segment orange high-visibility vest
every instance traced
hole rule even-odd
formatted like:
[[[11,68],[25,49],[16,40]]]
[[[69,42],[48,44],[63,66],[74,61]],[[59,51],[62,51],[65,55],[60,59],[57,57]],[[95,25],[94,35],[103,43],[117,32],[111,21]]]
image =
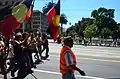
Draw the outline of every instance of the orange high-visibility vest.
[[[66,53],[70,53],[73,59],[73,62],[75,66],[76,64],[76,57],[72,51],[72,50],[65,46],[63,46],[60,53],[60,73],[65,74],[66,74],[70,71],[74,72],[76,70],[72,69],[72,67],[71,66],[67,66],[65,59],[65,55]]]

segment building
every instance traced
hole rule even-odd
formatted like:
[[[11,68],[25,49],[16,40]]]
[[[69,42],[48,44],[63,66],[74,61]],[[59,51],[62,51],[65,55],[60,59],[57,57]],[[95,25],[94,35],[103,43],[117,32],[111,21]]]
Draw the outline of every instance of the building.
[[[39,29],[42,33],[46,33],[46,31],[48,27],[48,17],[38,10],[33,10],[32,21],[31,20],[32,24],[31,22],[32,26],[32,29],[37,29],[38,30]]]
[[[47,16],[43,14],[43,13],[38,10],[33,10],[33,13],[31,18],[30,19],[30,20],[25,21],[21,26],[21,28],[17,31],[22,31],[23,32],[25,31],[36,30],[34,31],[38,30],[43,33],[46,33],[46,31],[48,27],[48,20]],[[1,9],[9,5],[15,4],[16,2],[23,1],[21,0],[0,0],[0,9]]]
[[[17,3],[15,2],[23,1],[21,0],[0,0],[0,9],[12,4]]]
[[[23,32],[26,31],[32,31],[37,32],[38,31],[42,33],[46,33],[46,31],[48,27],[48,17],[38,10],[33,10],[33,12],[31,18],[29,20],[25,21],[24,22],[21,26],[21,28],[19,30]]]

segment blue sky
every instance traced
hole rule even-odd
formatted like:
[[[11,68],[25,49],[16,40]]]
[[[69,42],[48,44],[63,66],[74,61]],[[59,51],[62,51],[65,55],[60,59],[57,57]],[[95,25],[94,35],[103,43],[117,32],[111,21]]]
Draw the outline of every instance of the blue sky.
[[[76,23],[79,21],[77,20],[81,20],[82,17],[85,17],[86,18],[91,16],[91,11],[95,9],[98,9],[100,7],[104,7],[109,9],[113,8],[111,9],[115,9],[115,20],[120,23],[120,0],[61,0],[61,13],[63,13],[67,16],[68,22],[68,24],[63,26],[66,27],[66,28],[70,26],[69,23],[70,21],[73,26],[75,22]],[[35,10],[39,10],[42,11],[42,7],[44,7],[46,3],[51,2],[49,1],[53,1],[51,0],[35,0],[34,10],[35,8]],[[52,2],[56,2],[59,0],[53,0],[54,1]]]

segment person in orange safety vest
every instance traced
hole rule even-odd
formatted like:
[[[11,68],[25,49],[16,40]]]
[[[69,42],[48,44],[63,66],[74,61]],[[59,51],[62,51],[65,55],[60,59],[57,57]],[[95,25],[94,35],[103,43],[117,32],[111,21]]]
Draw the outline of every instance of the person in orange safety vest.
[[[60,55],[60,72],[62,75],[62,79],[75,79],[74,73],[76,69],[82,76],[85,76],[85,72],[80,69],[76,66],[77,62],[76,61],[76,57],[72,50],[71,49],[73,46],[73,39],[69,36],[67,37],[65,37],[63,43],[64,41],[64,44],[61,50]]]

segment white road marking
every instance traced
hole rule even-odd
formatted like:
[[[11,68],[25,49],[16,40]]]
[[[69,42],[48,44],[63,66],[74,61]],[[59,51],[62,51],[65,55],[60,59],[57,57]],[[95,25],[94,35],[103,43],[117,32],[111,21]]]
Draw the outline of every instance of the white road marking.
[[[48,71],[36,69],[31,69],[37,72],[48,73],[50,74],[61,75],[61,73],[57,72]],[[75,75],[77,77],[90,79],[105,79],[103,78],[96,77],[88,76]]]

